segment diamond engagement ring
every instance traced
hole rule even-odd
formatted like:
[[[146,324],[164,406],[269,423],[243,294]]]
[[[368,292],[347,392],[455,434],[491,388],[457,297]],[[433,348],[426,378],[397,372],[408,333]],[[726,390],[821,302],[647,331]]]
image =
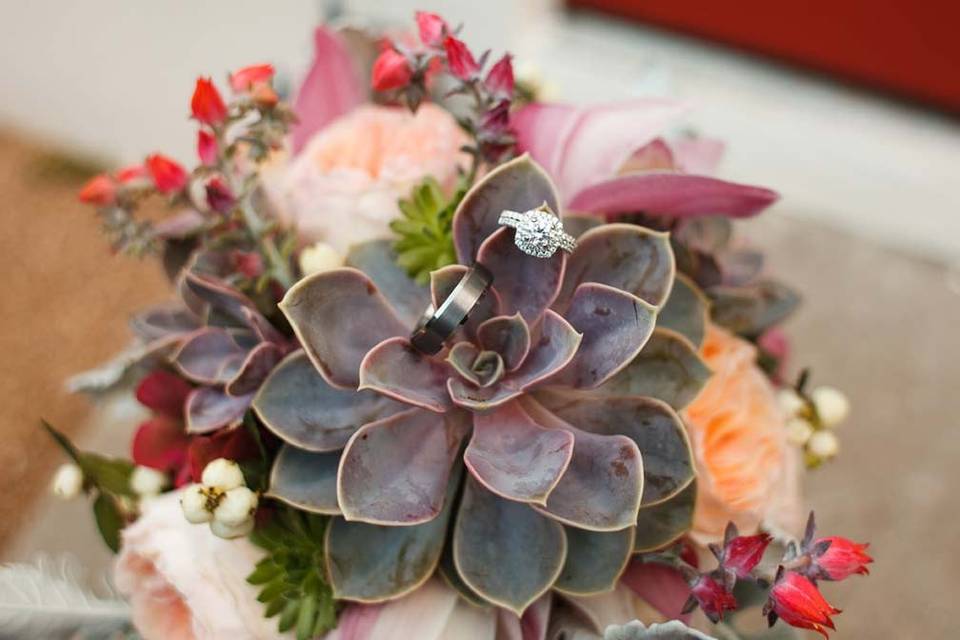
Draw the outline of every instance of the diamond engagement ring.
[[[575,248],[577,243],[573,236],[565,232],[558,216],[544,202],[540,207],[524,212],[505,210],[500,215],[498,223],[516,229],[514,242],[519,249],[529,255],[539,258],[550,258],[559,249],[571,253]]]
[[[427,355],[434,355],[442,349],[446,341],[460,325],[464,323],[470,314],[492,283],[493,275],[479,263],[475,263],[465,274],[446,299],[435,309],[433,304],[428,305],[410,338],[412,345],[419,351]]]

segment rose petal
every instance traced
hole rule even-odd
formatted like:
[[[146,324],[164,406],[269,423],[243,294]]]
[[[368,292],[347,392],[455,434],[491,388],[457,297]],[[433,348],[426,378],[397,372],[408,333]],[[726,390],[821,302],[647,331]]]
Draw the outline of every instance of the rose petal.
[[[452,405],[445,387],[451,371],[443,362],[429,357],[417,351],[406,338],[397,337],[385,340],[369,351],[360,366],[360,389],[370,389],[405,403],[443,413]]]
[[[597,532],[569,527],[565,527],[568,543],[568,553],[563,569],[554,586],[560,592],[576,595],[589,595],[610,591],[615,587],[620,576],[626,568],[633,552],[635,528],[631,527],[616,532]]]
[[[376,240],[351,246],[346,258],[345,265],[358,269],[366,274],[383,294],[395,310],[403,323],[411,327],[418,321],[430,301],[430,292],[424,287],[414,282],[396,262],[396,254],[392,247],[392,240]]]
[[[186,416],[187,432],[194,434],[203,434],[225,427],[233,426],[239,424],[251,403],[252,394],[238,397],[230,396],[215,387],[202,387],[194,390],[187,399]]]
[[[267,496],[281,501],[298,509],[310,512],[338,516],[341,512],[337,499],[336,482],[340,456],[340,452],[327,452],[319,453],[302,450],[285,443],[276,456],[271,471]]]

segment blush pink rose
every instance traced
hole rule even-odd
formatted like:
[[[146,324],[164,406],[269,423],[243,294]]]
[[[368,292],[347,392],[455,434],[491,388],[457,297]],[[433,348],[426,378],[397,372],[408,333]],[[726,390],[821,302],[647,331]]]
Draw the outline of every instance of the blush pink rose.
[[[427,176],[431,176],[447,189],[454,187],[458,166],[467,166],[468,158],[460,149],[468,140],[451,115],[440,107],[428,103],[421,106],[415,115],[402,108],[366,105],[357,108],[320,130],[278,176],[266,178],[282,221],[296,225],[304,242],[324,241],[343,254],[353,244],[372,239],[390,237],[389,222],[399,215],[398,199],[409,196],[413,187]]]
[[[145,640],[255,640],[293,637],[276,631],[276,620],[263,618],[263,606],[256,600],[257,592],[245,579],[263,553],[246,539],[224,540],[213,535],[207,526],[190,524],[185,520],[179,502],[179,492],[171,492],[144,503],[141,517],[123,531],[123,546],[115,566],[114,577],[118,588],[130,601],[134,624]]]

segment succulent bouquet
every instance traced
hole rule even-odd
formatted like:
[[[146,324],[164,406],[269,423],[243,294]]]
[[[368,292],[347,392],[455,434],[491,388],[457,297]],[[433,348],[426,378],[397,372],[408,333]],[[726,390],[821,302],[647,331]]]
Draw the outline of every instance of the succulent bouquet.
[[[230,100],[208,79],[198,79],[191,103],[200,162],[191,172],[161,154],[89,181],[79,197],[96,208],[116,252],[159,256],[171,277],[177,300],[134,317],[135,344],[107,367],[74,380],[74,387],[95,391],[134,382],[137,400],[153,414],[136,429],[130,462],[83,452],[46,425],[73,461],[58,472],[54,488],[63,495],[87,492],[104,539],[119,554],[115,579],[132,604],[135,625],[145,638],[598,638],[741,638],[739,609],[762,605],[767,620],[827,634],[838,611],[820,595],[820,583],[867,572],[865,546],[840,537],[816,537],[812,516],[803,535],[799,475],[837,454],[836,426],[848,413],[844,396],[828,386],[808,390],[807,372],[793,385],[786,375],[787,342],[778,325],[797,307],[798,295],[764,273],[762,255],[733,236],[733,220],[757,215],[777,198],[771,190],[711,178],[723,146],[705,137],[667,137],[683,106],[660,99],[584,108],[542,103],[535,85],[515,80],[509,53],[490,65],[487,53],[477,57],[440,16],[419,12],[416,34],[377,38],[352,30],[316,30],[316,60],[291,106],[274,91],[271,65],[250,66],[229,75]],[[488,275],[486,286],[443,335],[439,350],[423,350],[410,340],[422,316],[447,314],[478,267]],[[138,214],[141,204],[159,197],[173,213],[153,222]],[[505,226],[504,211],[544,224]]]

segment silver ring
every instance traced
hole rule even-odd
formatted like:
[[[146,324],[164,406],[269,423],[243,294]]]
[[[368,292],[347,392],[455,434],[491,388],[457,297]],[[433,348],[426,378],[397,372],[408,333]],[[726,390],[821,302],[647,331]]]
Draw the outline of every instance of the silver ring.
[[[464,323],[483,295],[492,284],[493,276],[487,269],[476,262],[465,274],[447,298],[435,309],[433,303],[428,306],[410,337],[411,342],[418,351],[428,355],[434,355],[442,349],[446,341],[460,325]]]
[[[498,223],[502,225],[516,229],[514,241],[516,246],[526,254],[539,258],[550,258],[559,249],[571,254],[576,247],[577,243],[575,238],[564,230],[561,220],[550,208],[547,204],[543,203],[540,207],[524,212],[505,210],[500,215]]]

